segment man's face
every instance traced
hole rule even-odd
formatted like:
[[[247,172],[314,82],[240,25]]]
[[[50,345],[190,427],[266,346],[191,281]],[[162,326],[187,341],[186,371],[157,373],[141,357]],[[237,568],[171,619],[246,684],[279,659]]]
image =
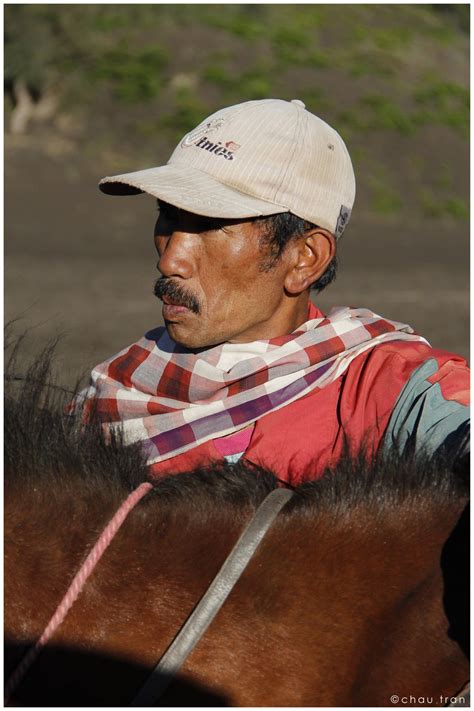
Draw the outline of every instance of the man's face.
[[[162,275],[155,285],[155,293],[163,302],[163,316],[168,332],[173,340],[191,349],[207,347],[225,342],[245,342],[270,338],[287,333],[285,321],[287,308],[284,286],[286,266],[284,256],[270,270],[262,271],[265,256],[261,246],[261,225],[258,221],[218,219],[199,216],[160,202],[158,219],[155,228],[155,243],[159,257],[158,268]]]

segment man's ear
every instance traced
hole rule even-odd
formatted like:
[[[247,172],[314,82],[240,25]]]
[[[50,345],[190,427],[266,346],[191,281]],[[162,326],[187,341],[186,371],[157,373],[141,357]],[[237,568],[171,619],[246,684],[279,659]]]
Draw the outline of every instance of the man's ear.
[[[336,242],[334,236],[326,229],[316,227],[307,231],[299,238],[292,240],[288,246],[290,250],[289,268],[283,285],[289,294],[299,294],[307,289],[323,275],[336,253]]]

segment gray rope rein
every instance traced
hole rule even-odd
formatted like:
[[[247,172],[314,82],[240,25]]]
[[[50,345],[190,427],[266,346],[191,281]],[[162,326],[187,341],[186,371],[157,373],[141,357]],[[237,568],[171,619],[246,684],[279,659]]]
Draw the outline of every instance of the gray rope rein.
[[[281,488],[273,490],[264,500],[244,529],[229,555],[204,595],[151,674],[132,702],[131,707],[152,706],[164,691],[206,631],[222,606],[249,562],[258,546],[280,511],[293,495],[293,491]]]

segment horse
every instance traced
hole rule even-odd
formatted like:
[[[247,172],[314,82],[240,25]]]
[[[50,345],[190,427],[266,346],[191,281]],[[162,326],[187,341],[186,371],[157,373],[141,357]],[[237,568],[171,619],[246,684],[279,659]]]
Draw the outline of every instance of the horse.
[[[212,623],[156,704],[168,706],[447,706],[468,680],[466,608],[468,604],[466,542],[468,487],[466,471],[446,455],[434,458],[392,454],[346,456],[320,480],[312,480],[311,471],[282,509]],[[65,619],[16,688],[8,703],[23,706],[129,706],[156,664],[207,589],[251,516],[268,494],[282,486],[272,472],[241,461],[236,464],[214,463],[157,480],[124,522]],[[20,378],[8,366],[5,390],[5,567],[4,618],[6,679],[42,632],[73,577],[109,519],[132,490],[150,478],[139,446],[125,446],[119,434],[106,440],[98,425],[81,426],[64,411],[65,394],[52,384],[49,350]]]

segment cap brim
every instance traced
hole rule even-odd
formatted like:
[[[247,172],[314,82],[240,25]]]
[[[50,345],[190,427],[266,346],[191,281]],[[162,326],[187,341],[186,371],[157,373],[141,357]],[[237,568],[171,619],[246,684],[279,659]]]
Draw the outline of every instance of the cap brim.
[[[204,216],[230,218],[240,218],[264,216],[288,211],[288,207],[255,198],[221,183],[206,173],[197,169],[178,165],[169,164],[164,166],[103,178],[98,185],[104,193],[112,195],[129,195],[147,193],[159,199],[189,212]]]

